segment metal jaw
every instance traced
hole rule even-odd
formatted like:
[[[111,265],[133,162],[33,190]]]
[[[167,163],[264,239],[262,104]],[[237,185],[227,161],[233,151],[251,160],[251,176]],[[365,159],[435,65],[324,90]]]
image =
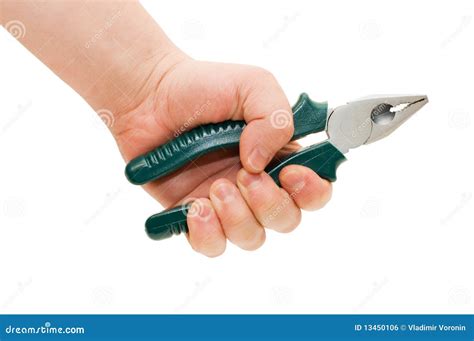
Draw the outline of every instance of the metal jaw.
[[[340,151],[345,154],[351,149],[358,147],[364,144],[368,144],[388,136],[429,101],[426,95],[380,95],[361,99],[347,103],[332,110],[328,117],[327,126],[327,133],[329,137],[329,141]]]

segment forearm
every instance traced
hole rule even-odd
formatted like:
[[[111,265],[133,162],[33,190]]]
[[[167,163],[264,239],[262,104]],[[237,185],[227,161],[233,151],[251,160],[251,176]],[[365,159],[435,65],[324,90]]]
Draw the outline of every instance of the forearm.
[[[166,64],[170,54],[175,54],[177,50],[153,19],[137,1],[87,1],[83,0],[65,1],[25,1],[5,0],[0,4],[1,22],[3,26],[14,20],[18,20],[24,25],[25,31],[18,37],[20,42],[63,80],[74,89],[95,109],[107,108],[112,111],[127,111],[137,100],[150,78],[160,77],[160,70],[166,70],[166,65],[155,67],[159,64]]]

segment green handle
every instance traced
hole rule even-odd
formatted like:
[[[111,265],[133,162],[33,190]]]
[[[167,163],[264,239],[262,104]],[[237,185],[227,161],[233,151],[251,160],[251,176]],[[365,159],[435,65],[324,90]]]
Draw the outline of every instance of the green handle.
[[[127,178],[131,183],[139,185],[158,179],[177,170],[194,159],[220,148],[228,148],[238,146],[241,133],[246,125],[244,121],[227,121],[220,123],[203,125],[181,135],[167,143],[153,150],[130,161],[126,167],[125,173]],[[328,107],[326,103],[313,102],[306,93],[302,93],[292,109],[295,129],[292,141],[309,134],[324,131],[326,124]]]
[[[336,181],[336,171],[338,166],[346,159],[342,153],[328,141],[327,141],[305,148],[300,151],[290,155],[284,160],[275,166],[266,169],[267,172],[278,185],[280,185],[279,176],[280,171],[286,166],[294,164],[306,166],[310,168],[320,176],[332,182]],[[178,235],[183,232],[188,233],[186,218],[190,206],[189,202],[188,204],[176,207],[159,213],[149,217],[145,224],[147,233],[149,237],[156,240],[160,240],[168,238],[174,235]]]

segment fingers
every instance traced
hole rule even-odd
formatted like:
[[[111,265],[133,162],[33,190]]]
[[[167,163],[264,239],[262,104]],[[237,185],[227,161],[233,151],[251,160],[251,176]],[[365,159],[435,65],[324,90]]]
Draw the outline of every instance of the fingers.
[[[330,199],[332,191],[331,183],[321,178],[313,171],[307,167],[296,165],[291,165],[284,168],[280,173],[279,178],[283,188],[289,193],[292,198],[301,209],[312,211],[322,208]]]
[[[242,109],[244,118],[247,124],[241,136],[240,143],[240,148],[241,162],[245,169],[252,173],[258,173],[264,170],[265,167],[274,156],[276,152],[289,142],[293,134],[294,129],[293,124],[293,117],[290,105],[283,91],[275,79],[269,72],[257,68],[253,68],[243,75],[242,84],[240,95],[243,99]]]
[[[189,240],[195,250],[209,257],[214,257],[224,253],[227,239],[244,250],[254,250],[260,247],[265,241],[265,227],[273,229],[279,232],[290,232],[298,225],[301,219],[300,209],[315,210],[324,206],[330,199],[332,190],[331,183],[321,178],[313,171],[307,167],[296,165],[284,167],[280,174],[281,188],[277,186],[267,173],[252,174],[241,168],[237,175],[237,186],[227,179],[217,179],[210,188],[210,199],[199,199],[194,201],[188,214]]]
[[[220,179],[213,183],[210,190],[210,197],[213,205],[216,211],[226,236],[231,242],[243,249],[248,250],[254,250],[260,247],[265,242],[265,233],[264,229],[256,219],[236,186],[228,180],[224,179]]]
[[[209,199],[197,199],[192,204],[187,217],[187,222],[189,231],[188,235],[188,239],[193,249],[198,252],[210,257],[215,257],[220,255],[225,251],[226,245],[226,239],[223,231],[215,211]]]
[[[242,168],[237,175],[237,184],[244,199],[261,225],[275,230],[279,232],[290,232],[298,225],[301,219],[301,212],[292,199],[285,190],[278,187],[268,174],[264,173],[254,174],[248,172]]]

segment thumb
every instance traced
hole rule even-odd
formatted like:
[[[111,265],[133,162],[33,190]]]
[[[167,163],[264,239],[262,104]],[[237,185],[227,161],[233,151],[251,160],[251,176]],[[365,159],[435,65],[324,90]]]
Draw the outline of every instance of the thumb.
[[[252,173],[258,173],[264,170],[267,165],[279,150],[285,146],[290,140],[294,131],[292,110],[282,89],[272,74],[267,71],[253,67],[250,72],[243,75],[243,77],[239,95],[242,100],[242,109],[244,118],[247,124],[243,131],[240,141],[240,157],[243,167],[248,171]]]

